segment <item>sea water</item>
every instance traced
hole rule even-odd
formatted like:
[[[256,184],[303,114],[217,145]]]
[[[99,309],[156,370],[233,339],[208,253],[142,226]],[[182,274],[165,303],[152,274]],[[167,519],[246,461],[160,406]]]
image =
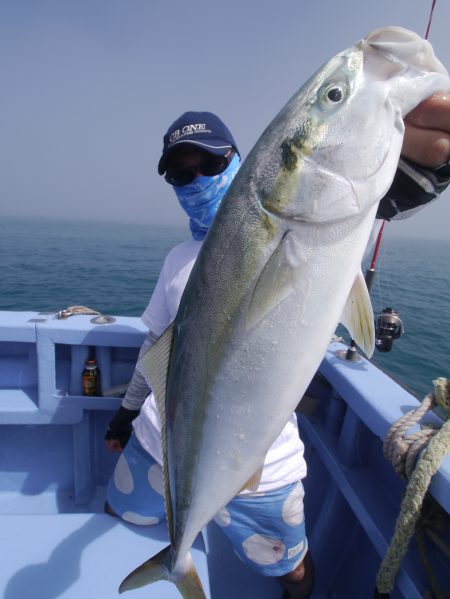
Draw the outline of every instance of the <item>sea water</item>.
[[[189,237],[188,228],[162,227],[143,225],[52,221],[3,218],[0,224],[0,310],[23,310],[55,312],[73,305],[84,305],[105,314],[131,316],[140,316],[148,303],[165,256],[172,246]],[[394,343],[392,351],[384,354],[376,351],[373,360],[397,380],[421,398],[432,389],[432,380],[439,376],[450,376],[450,241],[392,239],[384,238],[371,295],[375,315],[388,306],[399,312],[406,333]]]

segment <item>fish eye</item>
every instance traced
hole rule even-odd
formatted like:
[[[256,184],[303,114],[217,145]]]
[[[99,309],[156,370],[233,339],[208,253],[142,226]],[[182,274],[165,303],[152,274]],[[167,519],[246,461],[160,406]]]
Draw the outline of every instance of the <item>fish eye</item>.
[[[340,102],[343,98],[344,97],[344,93],[342,88],[338,86],[335,86],[328,90],[326,95],[329,100],[336,103]]]
[[[341,103],[345,100],[348,95],[349,86],[344,82],[334,82],[327,85],[323,88],[319,94],[321,104],[323,109],[330,108],[334,105],[335,106]]]

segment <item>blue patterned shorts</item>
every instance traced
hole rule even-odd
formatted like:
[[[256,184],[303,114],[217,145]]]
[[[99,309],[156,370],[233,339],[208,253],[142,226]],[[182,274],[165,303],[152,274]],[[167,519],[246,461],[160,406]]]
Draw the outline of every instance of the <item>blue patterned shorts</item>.
[[[267,493],[254,495],[239,495],[220,510],[214,519],[231,541],[236,552],[243,561],[253,569],[266,576],[281,576],[293,570],[301,563],[307,550],[307,543],[303,510],[303,486],[300,481]],[[142,447],[133,434],[119,459],[107,489],[107,500],[110,506],[122,519],[135,524],[144,525],[155,524],[165,518],[164,496],[162,470],[160,466]]]

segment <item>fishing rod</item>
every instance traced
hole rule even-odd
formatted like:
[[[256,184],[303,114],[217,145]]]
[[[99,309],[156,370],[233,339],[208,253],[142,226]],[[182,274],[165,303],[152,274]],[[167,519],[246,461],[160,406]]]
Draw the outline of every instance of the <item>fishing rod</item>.
[[[400,338],[404,333],[403,323],[399,316],[399,312],[390,307],[386,307],[378,314],[375,325],[375,348],[381,352],[387,352],[391,351],[394,340]],[[378,235],[371,263],[365,274],[365,280],[369,294],[371,293],[372,287],[376,272],[375,268],[381,243],[384,228],[386,221],[383,219]]]
[[[375,276],[375,268],[377,260],[384,228],[386,221],[382,220],[381,228],[378,233],[377,239],[370,266],[365,275],[365,280],[369,294],[370,294]]]
[[[428,24],[426,29],[425,38],[426,39],[428,39],[429,34],[433,17],[433,14],[436,3],[437,0],[432,0],[432,3],[429,18]]]

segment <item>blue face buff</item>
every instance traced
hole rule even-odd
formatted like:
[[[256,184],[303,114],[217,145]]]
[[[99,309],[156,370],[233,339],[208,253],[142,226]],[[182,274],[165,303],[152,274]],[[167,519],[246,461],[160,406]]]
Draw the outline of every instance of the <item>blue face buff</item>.
[[[240,164],[240,159],[238,154],[236,153],[227,168],[220,174],[213,176],[198,176],[190,183],[183,186],[173,187],[181,206],[189,217],[189,224],[192,235],[195,240],[200,240],[204,239],[216,213],[221,201],[239,168]]]

